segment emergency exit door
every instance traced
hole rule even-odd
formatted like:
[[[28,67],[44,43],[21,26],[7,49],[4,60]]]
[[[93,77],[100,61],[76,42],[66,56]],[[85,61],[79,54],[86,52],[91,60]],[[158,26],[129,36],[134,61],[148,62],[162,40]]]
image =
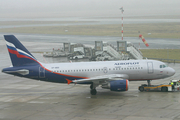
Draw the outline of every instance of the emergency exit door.
[[[153,69],[153,62],[148,62],[147,65],[149,75],[150,74],[154,72]]]

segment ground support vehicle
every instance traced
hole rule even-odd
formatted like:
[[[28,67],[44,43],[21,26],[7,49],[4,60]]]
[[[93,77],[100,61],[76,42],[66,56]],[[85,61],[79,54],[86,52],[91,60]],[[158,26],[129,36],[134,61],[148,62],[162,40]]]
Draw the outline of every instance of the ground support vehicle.
[[[179,82],[178,80],[171,80],[169,84],[154,85],[148,85],[144,84],[140,86],[139,87],[139,91],[143,92],[144,91],[160,91],[164,92],[173,91],[180,91],[180,87]],[[172,85],[171,84],[172,81],[174,84],[174,86]]]

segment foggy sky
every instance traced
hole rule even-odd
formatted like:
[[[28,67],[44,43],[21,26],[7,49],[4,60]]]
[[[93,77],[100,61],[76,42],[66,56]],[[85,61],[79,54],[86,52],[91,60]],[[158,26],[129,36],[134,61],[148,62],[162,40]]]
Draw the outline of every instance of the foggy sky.
[[[169,15],[173,14],[180,15],[180,0],[0,0],[0,16],[3,17],[56,17],[95,17],[99,16],[104,17],[117,17],[121,15],[119,8],[123,6],[125,11],[124,10],[124,15],[127,16],[131,16],[152,15]]]

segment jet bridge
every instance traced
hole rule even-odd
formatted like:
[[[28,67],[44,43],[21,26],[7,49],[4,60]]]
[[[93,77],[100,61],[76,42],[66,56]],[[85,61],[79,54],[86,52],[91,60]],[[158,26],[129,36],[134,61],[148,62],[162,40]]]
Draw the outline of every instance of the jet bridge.
[[[122,59],[122,57],[117,50],[113,45],[106,42],[100,41],[95,41],[95,55],[98,56],[99,61],[100,60],[110,60],[110,59],[114,60],[118,60]]]
[[[143,59],[143,56],[140,50],[136,47],[130,42],[124,41],[117,41],[117,50],[120,52],[126,52],[128,55],[129,59]]]

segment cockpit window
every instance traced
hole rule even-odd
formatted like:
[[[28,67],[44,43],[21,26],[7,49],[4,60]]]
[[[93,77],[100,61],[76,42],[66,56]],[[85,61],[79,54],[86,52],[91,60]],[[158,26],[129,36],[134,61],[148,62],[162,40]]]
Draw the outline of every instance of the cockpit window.
[[[169,67],[165,64],[161,65],[160,64],[160,68],[162,68]]]

